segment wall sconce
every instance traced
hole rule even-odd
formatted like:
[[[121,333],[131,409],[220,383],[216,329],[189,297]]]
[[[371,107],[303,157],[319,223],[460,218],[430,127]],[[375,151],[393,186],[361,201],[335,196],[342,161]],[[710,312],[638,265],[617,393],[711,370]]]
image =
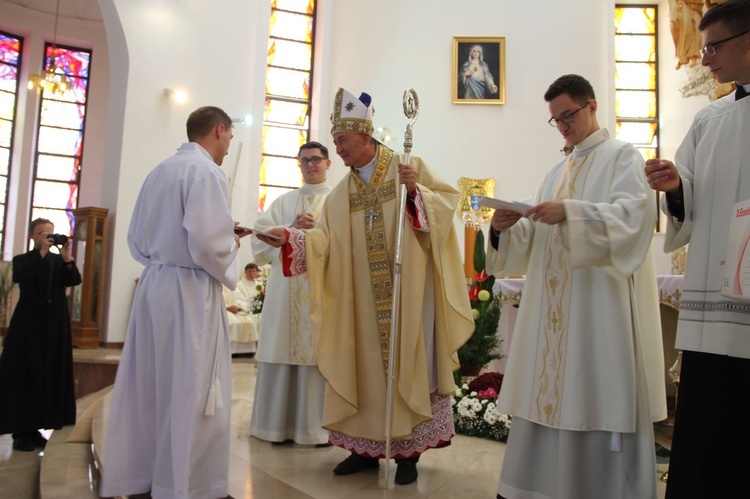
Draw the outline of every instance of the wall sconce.
[[[164,88],[164,96],[169,99],[178,104],[184,104],[188,99],[188,94],[184,90],[176,89]]]
[[[235,124],[240,124],[248,126],[251,126],[253,122],[253,117],[249,114],[248,114],[243,117],[239,118],[232,118],[232,123]]]

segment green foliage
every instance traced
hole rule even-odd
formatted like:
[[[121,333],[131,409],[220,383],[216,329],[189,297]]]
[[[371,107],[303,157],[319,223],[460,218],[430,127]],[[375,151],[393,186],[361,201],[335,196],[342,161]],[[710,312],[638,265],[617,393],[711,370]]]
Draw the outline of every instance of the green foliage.
[[[10,310],[10,299],[14,284],[12,280],[12,267],[10,262],[0,261],[0,326],[6,326]]]
[[[500,296],[493,293],[494,276],[488,276],[485,271],[486,257],[484,246],[484,236],[482,231],[477,231],[474,255],[474,265],[477,273],[469,291],[471,304],[475,317],[475,331],[469,340],[458,351],[459,360],[462,366],[460,372],[456,374],[457,380],[459,375],[468,375],[469,370],[478,371],[486,367],[492,361],[503,357],[499,352],[500,341],[496,333],[501,312],[500,301]],[[487,291],[490,295],[482,294],[487,300],[480,299],[481,291]]]

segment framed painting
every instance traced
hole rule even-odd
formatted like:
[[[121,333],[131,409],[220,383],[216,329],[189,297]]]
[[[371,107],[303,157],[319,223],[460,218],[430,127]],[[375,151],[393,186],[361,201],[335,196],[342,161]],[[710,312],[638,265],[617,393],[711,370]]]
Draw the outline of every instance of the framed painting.
[[[493,104],[497,105],[505,103],[506,76],[505,71],[505,37],[453,37],[452,88],[452,103],[457,104]]]

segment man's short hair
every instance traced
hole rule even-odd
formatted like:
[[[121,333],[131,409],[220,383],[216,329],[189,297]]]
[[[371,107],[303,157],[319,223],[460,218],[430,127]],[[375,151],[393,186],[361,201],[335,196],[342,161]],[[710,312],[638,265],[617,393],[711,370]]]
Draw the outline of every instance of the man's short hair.
[[[738,33],[750,29],[750,0],[725,0],[724,2],[714,5],[705,13],[700,22],[698,28],[702,31],[713,24],[722,23],[733,32]]]
[[[551,84],[544,95],[545,102],[549,102],[559,96],[566,93],[575,101],[582,105],[589,100],[595,99],[594,89],[587,80],[581,76],[573,74],[569,74],[560,77]]]
[[[249,263],[245,266],[244,270],[246,271],[250,269],[258,270],[259,269],[257,264],[253,263]]]
[[[30,223],[29,230],[29,234],[33,233],[36,226],[44,224],[49,224],[54,226],[53,221],[52,223],[49,219],[41,218],[37,218]]]
[[[232,128],[232,121],[228,114],[220,108],[212,106],[204,106],[193,111],[189,116],[186,124],[188,140],[192,142],[199,138],[204,137],[212,131],[217,124],[222,124],[227,128]]]
[[[316,141],[310,141],[300,146],[298,153],[298,158],[303,150],[312,149],[318,149],[322,152],[324,159],[329,159],[329,153],[327,147]]]

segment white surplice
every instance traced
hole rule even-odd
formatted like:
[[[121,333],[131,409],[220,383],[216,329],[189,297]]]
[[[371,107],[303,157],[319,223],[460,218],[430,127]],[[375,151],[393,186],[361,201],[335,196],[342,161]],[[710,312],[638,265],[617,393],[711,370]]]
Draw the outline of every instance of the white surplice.
[[[266,286],[266,295],[260,321],[257,357],[258,365],[250,434],[264,440],[280,442],[289,439],[301,444],[322,444],[328,441],[328,431],[321,427],[325,389],[325,381],[317,370],[309,307],[309,288],[306,274],[289,278],[284,277],[278,249],[253,238],[252,243],[256,264],[261,265],[270,262],[272,266]],[[332,188],[328,181],[317,184],[306,184],[296,190],[280,196],[256,221],[255,227],[262,231],[275,227],[289,227],[299,212],[311,212],[317,220],[326,197]]]
[[[536,191],[532,204],[562,198],[567,221],[554,226],[523,219],[500,235],[497,251],[488,243],[487,271],[502,276],[527,275],[497,410],[513,414],[514,418],[498,493],[508,497],[522,497],[533,491],[540,498],[650,498],[656,495],[656,472],[651,422],[666,418],[666,402],[660,320],[654,264],[650,246],[656,215],[653,195],[643,176],[644,161],[634,146],[608,138],[607,130],[601,128],[575,147],[574,153],[554,166]],[[590,466],[596,473],[583,472]]]
[[[229,344],[222,284],[233,290],[238,280],[234,262],[238,247],[233,236],[233,220],[229,210],[225,175],[201,146],[195,143],[187,143],[150,173],[144,183],[135,206],[128,234],[128,242],[132,256],[145,266],[135,293],[124,349],[117,373],[106,434],[101,496],[121,496],[149,492],[153,498],[214,498],[227,496],[231,373]]]
[[[736,101],[733,93],[710,104],[697,113],[690,130],[676,153],[675,162],[682,180],[684,198],[685,218],[683,222],[669,216],[664,250],[668,252],[690,243],[679,314],[676,348],[681,349],[750,359],[750,303],[743,303],[720,295],[729,233],[729,224],[735,203],[750,199],[750,142],[747,138],[750,127],[750,97]],[[662,209],[669,215],[666,203],[662,197]]]

